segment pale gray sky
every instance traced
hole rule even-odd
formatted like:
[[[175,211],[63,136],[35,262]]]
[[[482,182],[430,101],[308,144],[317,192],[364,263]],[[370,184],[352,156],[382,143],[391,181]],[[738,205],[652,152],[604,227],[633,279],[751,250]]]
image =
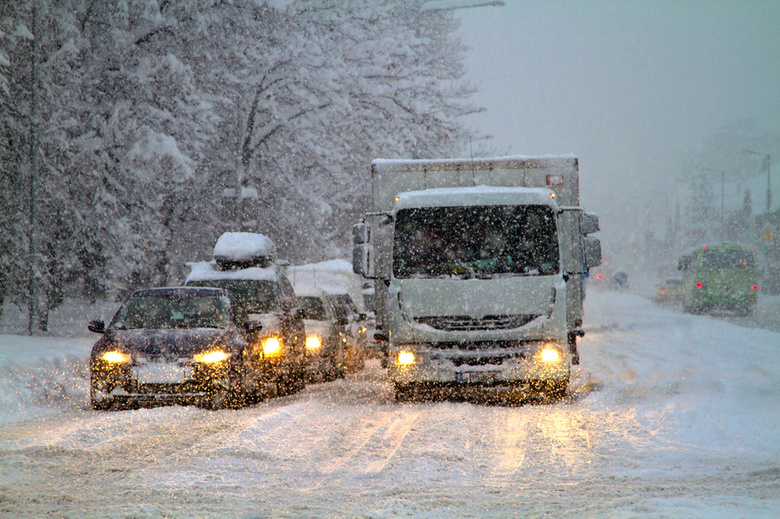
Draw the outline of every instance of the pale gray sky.
[[[481,88],[475,102],[487,108],[486,113],[470,117],[469,121],[493,136],[498,152],[527,155],[575,153],[580,159],[582,200],[586,207],[600,214],[605,235],[613,237],[627,232],[621,224],[646,220],[647,207],[666,205],[665,200],[689,196],[673,179],[687,174],[693,156],[700,154],[714,134],[729,126],[760,135],[780,133],[780,1],[672,0],[506,0],[506,6],[465,9],[456,12],[463,22],[463,42],[471,48],[467,65]],[[773,207],[780,207],[780,149],[762,150],[773,155]],[[766,180],[755,177],[753,193],[754,205],[763,209]],[[750,168],[750,157],[741,157],[746,166]],[[753,157],[757,172],[762,165]]]

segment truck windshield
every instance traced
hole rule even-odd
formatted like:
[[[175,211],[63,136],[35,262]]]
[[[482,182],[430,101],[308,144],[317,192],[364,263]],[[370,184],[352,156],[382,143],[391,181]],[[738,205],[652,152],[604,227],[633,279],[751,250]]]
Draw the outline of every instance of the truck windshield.
[[[455,276],[469,277],[491,277],[495,275],[552,275],[558,272],[559,254],[555,215],[549,206],[470,206],[400,209],[396,215],[393,260],[393,273],[396,278]]]

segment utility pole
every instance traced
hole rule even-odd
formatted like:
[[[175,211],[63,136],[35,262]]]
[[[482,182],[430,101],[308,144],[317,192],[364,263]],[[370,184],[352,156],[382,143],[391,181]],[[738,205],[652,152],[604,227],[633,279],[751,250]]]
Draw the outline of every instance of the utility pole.
[[[28,221],[28,310],[29,315],[27,332],[30,336],[37,328],[37,320],[39,312],[38,289],[36,281],[36,245],[35,241],[36,229],[36,209],[37,179],[40,162],[39,107],[38,91],[39,81],[38,56],[40,52],[40,8],[38,0],[33,0],[32,7],[32,30],[33,36],[31,66],[31,92],[30,125],[29,176]]]
[[[743,152],[749,154],[757,155],[764,158],[764,166],[766,170],[767,174],[767,187],[766,208],[766,212],[768,216],[771,211],[771,205],[772,201],[771,192],[771,154],[767,153],[763,153],[756,151],[748,149],[744,149]]]

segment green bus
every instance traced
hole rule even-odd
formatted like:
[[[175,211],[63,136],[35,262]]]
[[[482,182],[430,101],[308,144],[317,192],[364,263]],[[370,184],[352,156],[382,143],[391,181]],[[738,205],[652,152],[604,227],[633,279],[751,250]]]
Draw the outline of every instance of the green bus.
[[[722,243],[715,245],[705,245],[687,252],[679,259],[679,269],[683,272],[682,287],[682,300],[684,311],[692,313],[700,313],[713,309],[730,310],[742,315],[752,314],[756,306],[758,293],[758,272],[754,250],[740,245]]]

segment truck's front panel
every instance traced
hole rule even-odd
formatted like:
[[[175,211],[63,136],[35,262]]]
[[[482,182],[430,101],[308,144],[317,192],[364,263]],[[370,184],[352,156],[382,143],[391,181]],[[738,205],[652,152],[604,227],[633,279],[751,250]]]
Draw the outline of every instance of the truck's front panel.
[[[394,211],[394,232],[392,246],[392,273],[385,300],[390,341],[388,362],[389,376],[399,386],[423,382],[489,385],[538,381],[568,381],[571,358],[566,343],[566,287],[560,267],[560,241],[557,224],[558,213],[550,192],[545,190],[490,188],[431,190],[401,195]]]

